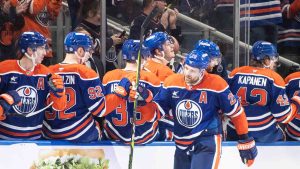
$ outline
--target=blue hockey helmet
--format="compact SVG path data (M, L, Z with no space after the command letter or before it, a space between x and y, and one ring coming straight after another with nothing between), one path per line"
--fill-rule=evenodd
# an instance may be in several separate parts
M185 64L190 65L188 66L194 67L200 69L207 69L209 65L210 59L208 54L203 51L195 50L191 51L186 57Z
M254 60L256 60L260 61L268 57L268 58L273 59L278 59L278 55L276 47L271 43L270 42L262 41L258 41L253 44L252 53L252 55L251 55Z
M69 53L73 53L80 47L82 47L85 51L86 52L90 52L93 48L93 43L91 38L87 35L82 33L75 32L71 32L67 34L64 41L65 49L66 52Z
M122 55L124 60L133 61L133 60L137 60L138 56L139 49L140 45L140 40L137 40L130 39L126 40L123 44L122 49Z
M169 41L169 37L166 33L162 32L156 32L152 34L152 35L145 39L144 44L146 48L147 46L152 53L155 49L158 49L162 51L163 50L163 46L162 46L168 39Z
M218 45L211 41L206 39L202 40L200 40L195 44L194 49L195 50L200 50L205 52L208 53L210 58L219 58L221 57L221 53Z
M18 44L19 47L21 51L21 53L23 53L27 52L27 48L31 48L34 52L35 51L37 47L42 46L48 43L47 42L46 38L43 35L38 32L31 31L33 32L26 32L22 33L22 34L19 39Z

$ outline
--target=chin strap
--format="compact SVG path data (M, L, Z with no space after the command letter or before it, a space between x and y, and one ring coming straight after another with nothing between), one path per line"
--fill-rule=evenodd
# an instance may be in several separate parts
M163 56L160 56L154 55L155 58L159 60L165 65L166 65L171 61L169 61L165 59L165 55L164 51L161 51L162 55Z
M28 70L32 72L34 69L36 65L37 65L35 59L36 61L36 52L33 52L32 56L28 56L30 55L26 52L23 54L31 61L33 65L31 69L32 70Z

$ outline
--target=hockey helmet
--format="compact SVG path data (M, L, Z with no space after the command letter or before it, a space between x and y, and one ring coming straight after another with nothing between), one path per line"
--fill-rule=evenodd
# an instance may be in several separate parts
M86 51L84 52L89 52L93 49L92 40L88 35L81 33L74 32L70 32L70 33L66 35L64 42L65 47L65 51L68 53L73 53L80 47L81 47Z
M35 51L37 47L45 45L47 42L46 38L41 34L39 32L35 32L34 31L30 32L26 32L22 33L18 42L18 45L21 51L21 53L26 53L27 49L27 48L31 48L34 52Z
M268 57L268 58L273 59L278 59L278 55L276 47L271 43L270 42L262 41L258 41L253 44L252 53L252 55L251 55L254 60L258 60L259 61L263 60Z
M195 43L194 50L200 50L205 52L209 54L209 56L211 59L214 58L219 58L221 57L221 53L218 45L211 41L206 39L202 40L199 40L196 44Z
M203 51L194 50L190 52L186 57L185 64L190 65L188 66L194 67L200 69L207 69L210 61L209 55Z
M162 51L163 49L163 45L168 39L169 41L169 37L166 33L162 32L156 32L152 34L152 35L145 39L144 44L146 48L147 46L152 53L155 49L158 49Z

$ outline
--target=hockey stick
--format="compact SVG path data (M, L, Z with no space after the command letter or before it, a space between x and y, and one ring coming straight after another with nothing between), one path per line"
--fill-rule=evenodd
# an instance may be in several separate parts
M141 60L141 51L144 39L144 33L146 28L149 24L152 18L156 16L158 14L159 10L158 6L157 8L156 6L146 18L141 26L140 37L140 43L138 55L137 71L136 82L134 87L136 88L138 86L140 79ZM135 128L136 114L137 104L137 100L135 100L134 103L134 107L132 123L132 127L131 129L132 133L131 138L130 149L129 160L128 169L132 169L133 155L135 143L134 139L135 137Z

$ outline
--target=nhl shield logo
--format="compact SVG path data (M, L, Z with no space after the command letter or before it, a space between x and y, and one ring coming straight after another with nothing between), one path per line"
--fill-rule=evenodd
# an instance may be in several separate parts
M188 128L193 128L195 127L201 122L203 114L202 113L201 107L195 102L191 100L183 100L179 102L176 107L176 117L179 123L180 124L185 127Z
M22 102L21 106L16 105L12 108L19 114L25 115L30 113L34 111L36 111L35 110L37 106L38 101L38 97L37 90L31 86L21 86L16 90L20 96L21 98L21 102Z

